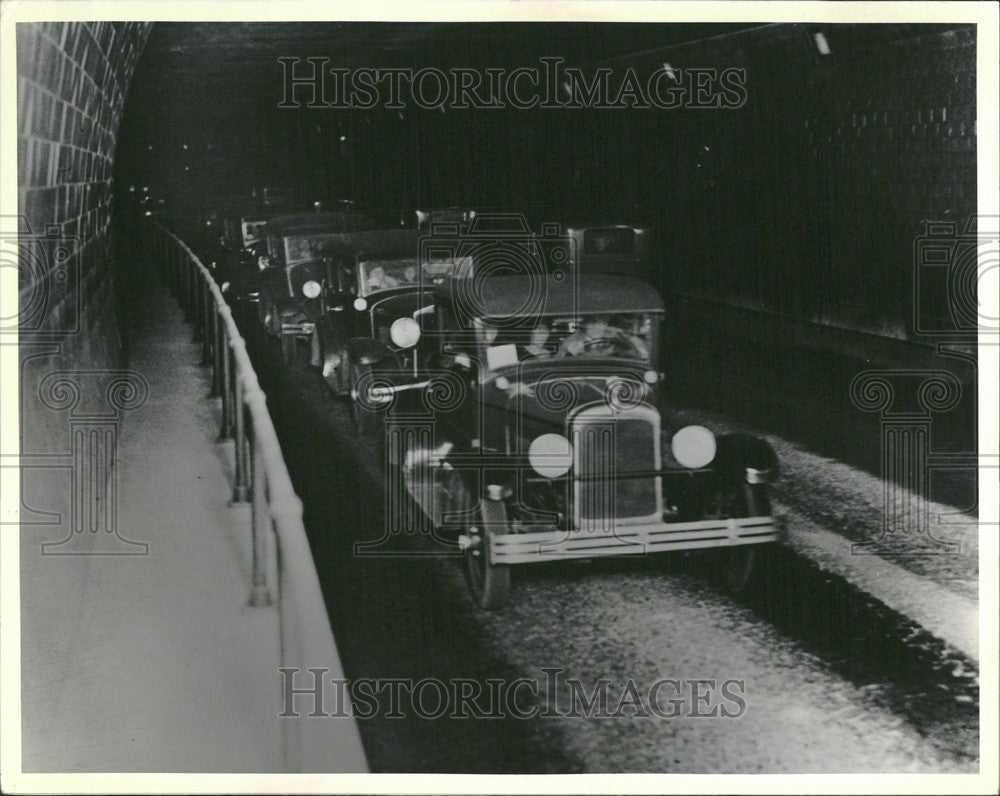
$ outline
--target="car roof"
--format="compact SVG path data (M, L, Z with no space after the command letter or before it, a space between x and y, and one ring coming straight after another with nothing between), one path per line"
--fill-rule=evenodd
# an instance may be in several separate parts
M378 230L363 236L353 237L347 242L363 260L391 259L404 257L415 258L419 257L419 240L422 234L415 229L401 229Z
M631 276L570 272L544 276L516 275L448 281L435 289L435 298L457 304L472 317L490 317L545 316L578 314L638 312L659 312L663 310L663 302L655 288L643 280Z
M245 219L255 221L266 221L275 217L281 214L287 215L287 209L265 208L250 205L240 208L238 207L228 208L220 213L220 217L231 219Z
M351 211L334 211L332 212L310 212L278 216L269 221L266 229L267 234L281 237L293 234L319 234L325 232L344 232L356 229L370 228L376 225L374 221L363 214Z

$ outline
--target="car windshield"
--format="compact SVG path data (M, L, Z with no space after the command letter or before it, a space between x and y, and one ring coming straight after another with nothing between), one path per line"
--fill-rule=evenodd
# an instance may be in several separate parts
M386 260L374 260L362 262L359 266L363 295L382 290L409 285L428 285L439 284L449 277L466 277L471 270L472 262L470 256L464 258L431 260L414 258L409 258Z
M576 318L543 317L532 327L509 328L496 326L478 318L475 322L477 339L485 351L488 369L493 370L536 358L603 357L618 357L645 362L649 360L653 326L651 314L645 313L628 313L624 314L594 314Z
M323 234L303 235L290 236L285 239L286 256L285 267L290 266L298 263L320 258L322 254L322 245L330 240L330 233Z

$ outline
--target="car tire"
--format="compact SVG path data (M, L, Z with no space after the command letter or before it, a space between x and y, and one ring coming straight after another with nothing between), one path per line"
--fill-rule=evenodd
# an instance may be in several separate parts
M752 579L758 563L758 549L761 545L751 544L728 547L719 551L718 574L720 582L726 592L735 596L743 593ZM740 492L734 507L733 516L743 518L747 517L768 516L770 512L770 502L764 485L742 484Z
M379 427L379 416L377 411L366 405L359 399L355 391L356 386L361 382L366 380L372 369L370 365L359 364L353 365L351 373L352 383L350 397L350 404L352 420L355 430L359 436L368 436L374 433Z
M298 338L293 334L286 334L281 334L281 346L282 360L286 363L293 364L296 359Z
M353 401L353 393L354 377L353 362L348 352L345 350L340 364L338 368L336 379L338 386L337 391L339 396L350 402Z
M348 353L345 347L340 354L340 362L331 378L332 389L338 397L350 397L352 384L351 380L350 362Z
M310 338L310 358L309 363L311 367L318 369L322 372L323 362L323 354L322 345L317 324Z
M506 509L502 501L481 499L476 510L478 524L470 523L465 532L467 536L474 537L478 536L480 543L477 548L466 549L464 553L464 568L466 581L473 599L479 607L485 610L496 610L503 607L509 601L511 585L510 566L492 564L490 560L491 539L502 529L507 527Z

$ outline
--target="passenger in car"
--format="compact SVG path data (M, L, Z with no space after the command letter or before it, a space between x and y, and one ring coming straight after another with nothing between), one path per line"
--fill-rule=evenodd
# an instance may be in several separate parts
M377 266L372 269L368 275L368 286L370 290L380 290L399 286L398 280L386 273L385 269L381 266Z
M525 345L521 346L520 359L552 356L552 349L547 345L551 331L547 322L543 318L531 332L530 341Z
M592 315L583 320L581 328L564 339L560 346L559 353L566 356L623 356L641 358L647 356L648 350L643 342L637 337L610 323L610 317L606 315Z

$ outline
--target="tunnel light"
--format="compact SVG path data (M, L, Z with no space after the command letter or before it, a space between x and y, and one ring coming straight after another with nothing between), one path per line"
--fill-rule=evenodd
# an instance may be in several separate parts
M346 142L347 138L347 136L342 134L342 135L339 136L339 140L342 142Z
M183 150L188 150L188 146L187 144L183 144L182 146Z
M131 185L129 188L129 192L132 193L134 193L136 189L134 185Z
M821 55L829 55L831 51L825 36L821 31L814 34L814 39L818 50Z
M142 192L149 192L149 188L148 186L144 186L142 190L144 191Z

